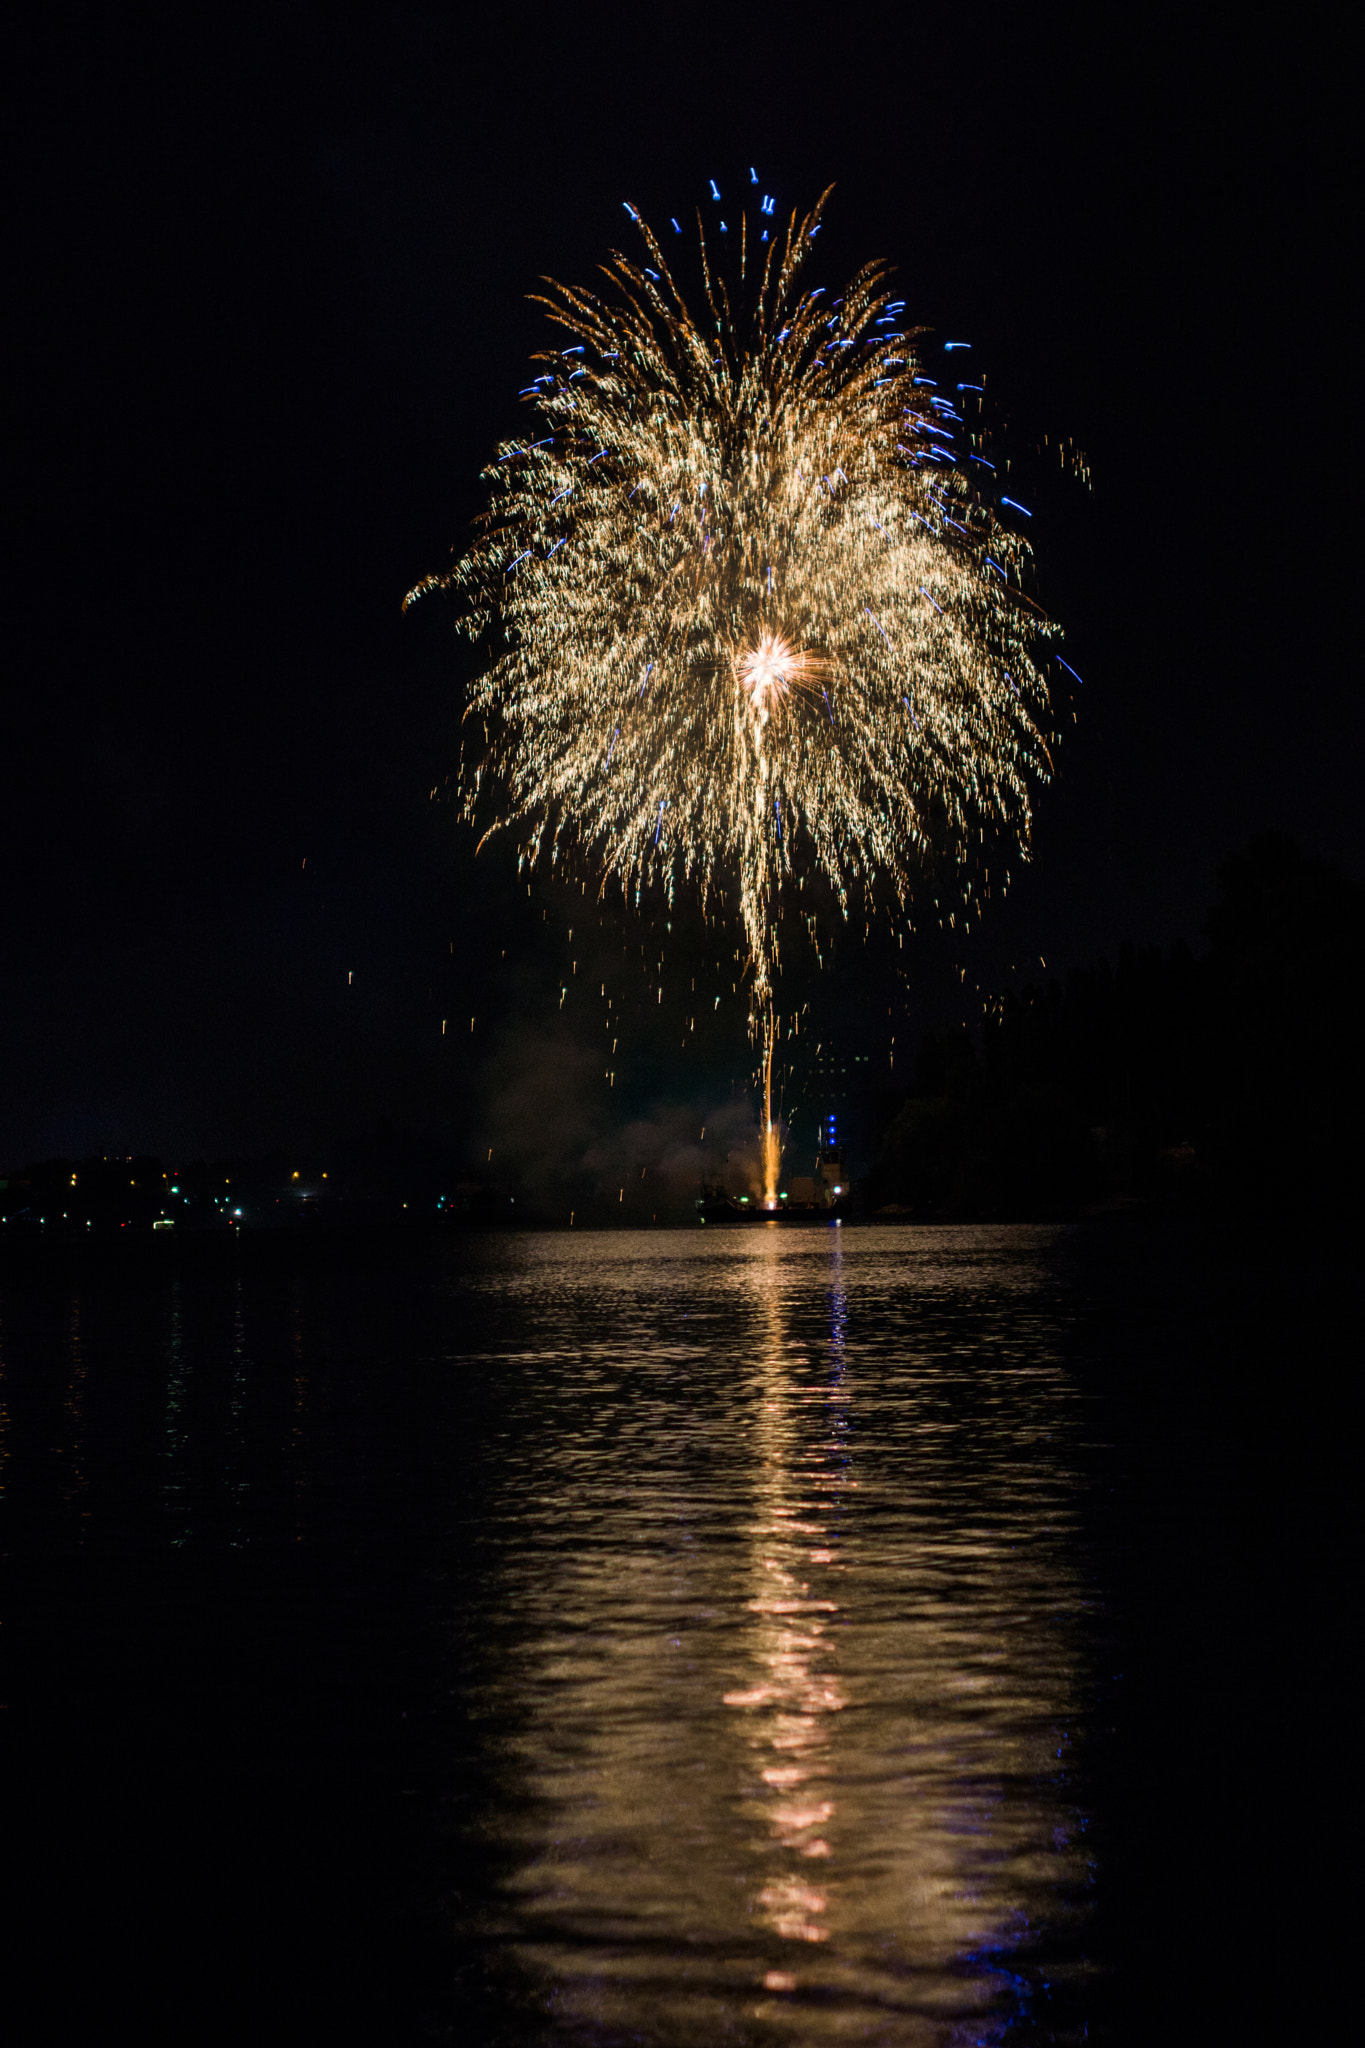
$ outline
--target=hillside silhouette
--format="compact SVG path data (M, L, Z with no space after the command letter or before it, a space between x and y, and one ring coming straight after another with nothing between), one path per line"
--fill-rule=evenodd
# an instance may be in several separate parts
M890 1120L865 1191L865 1207L944 1217L1044 1216L1127 1199L1165 1198L1285 1215L1358 1207L1365 1114L1358 1005L1365 957L1365 890L1276 832L1265 832L1222 866L1219 898L1205 920L1206 953L1186 947L1132 949L1049 984L993 999L978 1029L928 1035L920 1046L913 1088Z

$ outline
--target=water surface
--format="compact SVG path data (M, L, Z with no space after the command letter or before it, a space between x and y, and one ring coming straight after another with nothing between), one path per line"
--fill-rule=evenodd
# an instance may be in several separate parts
M6 1274L0 1292L0 1413L13 1612L10 1706L24 1757L38 1920L59 1949L47 1980L56 2018L131 2010L149 2038L247 2038L266 2022L291 2038L560 2043L957 2044L1116 2039L1139 1998L1121 1920L1155 1924L1148 1878L1184 1873L1184 1848L1142 1848L1144 1801L1168 1818L1187 1799L1181 1755L1207 1731L1215 1682L1182 1631L1222 1643L1244 1579L1240 1563L1192 1594L1133 1575L1155 1501L1180 1524L1178 1572L1210 1557L1190 1519L1231 1496L1203 1425L1161 1423L1186 1448L1155 1489L1133 1472L1173 1382L1142 1350L1209 1341L1204 1295L1165 1304L1164 1335L1132 1335L1134 1264L1105 1292L1068 1229L772 1229L472 1238L370 1258L252 1252ZM1135 1691L1127 1666L1144 1658L1161 1683Z
M1052 1233L872 1233L776 1230L610 1240L524 1240L472 1286L516 1320L506 1347L469 1356L506 1385L506 1437L497 1454L506 1513L489 1567L518 1638L482 1680L481 1705L506 1728L505 1770L520 1799L492 1823L517 1850L500 1933L562 2017L664 2042L716 2040L748 2020L768 2039L930 2042L994 2034L1037 1998L1039 1971L1076 1973L1089 1878L1084 1797L1075 1782L1076 1728L1087 1706L1073 1461L1086 1410L1059 1351L1056 1313L1038 1276Z

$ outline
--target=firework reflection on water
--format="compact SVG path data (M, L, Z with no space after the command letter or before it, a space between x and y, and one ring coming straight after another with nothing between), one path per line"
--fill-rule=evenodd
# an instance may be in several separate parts
M1038 1941L1074 1935L1087 1868L1064 1755L1083 1689L1074 1629L1082 1598L1068 1555L1070 1391L1034 1309L1031 1272L1006 1233L779 1231L743 1234L711 1233L522 1252L527 1307L555 1347L557 1439L520 1460L528 1510L503 1589L521 1638L484 1707L513 1725L501 1845L517 1860L498 1937L553 2016L549 2038L577 2041L583 2028L677 2047L715 2038L805 2043L861 2038L918 2048L1018 2029ZM571 1375L562 1345L570 1327L581 1344Z

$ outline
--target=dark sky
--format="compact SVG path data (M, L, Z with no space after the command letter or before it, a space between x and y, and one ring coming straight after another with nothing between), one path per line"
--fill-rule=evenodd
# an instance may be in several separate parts
M339 13L144 13L99 25L54 14L12 72L19 141L19 433L4 764L0 1166L47 1154L151 1148L170 1155L337 1143L378 1126L457 1137L479 1125L495 1065L574 1038L556 1007L565 909L478 865L432 791L453 765L461 660L440 607L400 618L403 591L446 558L479 503L478 468L515 415L524 362L543 331L525 295L542 271L576 281L629 232L623 197L664 218L755 162L785 207L837 182L820 255L834 276L879 253L896 261L912 319L969 337L1018 445L1071 435L1091 459L1094 494L1057 492L1037 530L1040 584L1085 682L1038 817L1034 865L959 969L925 947L924 1016L941 1014L946 987L990 986L1138 942L1196 938L1223 856L1267 824L1362 873L1359 682L1342 644L1348 574L1343 254L1334 224L1347 163L1333 52L1304 33L1269 45L1183 17L1096 10L1084 29L1047 10L742 10L501 8L375 11L359 33ZM699 1076L658 1044L634 1081L636 1108L698 1095Z

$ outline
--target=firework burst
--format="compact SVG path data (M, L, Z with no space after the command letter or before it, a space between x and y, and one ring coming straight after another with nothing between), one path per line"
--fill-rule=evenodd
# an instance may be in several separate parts
M488 648L465 713L486 741L463 778L469 814L518 833L524 862L573 854L604 885L695 887L703 909L716 893L738 911L746 943L751 1026L763 1034L770 1078L778 895L808 873L825 877L845 915L854 900L903 903L926 859L964 864L986 828L1026 844L1032 781L1047 774L1046 695L1036 656L1051 627L1024 593L1030 555L982 457L963 449L971 387L941 388L923 372L885 264L867 265L838 298L800 284L827 193L809 215L759 243L740 219L735 303L701 231L702 316L693 317L658 240L633 209L647 260L611 255L607 295L550 283L540 301L568 338L524 393L534 431L502 445L486 473L491 499L473 544L448 573L417 586L454 591L464 632Z

